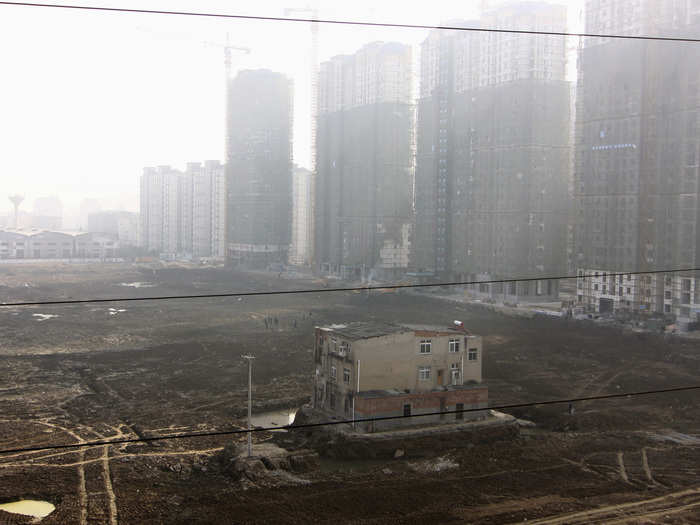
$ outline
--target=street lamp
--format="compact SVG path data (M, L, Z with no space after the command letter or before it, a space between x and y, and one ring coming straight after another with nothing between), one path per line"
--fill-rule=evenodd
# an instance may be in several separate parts
M247 453L248 457L252 457L252 362L255 357L249 354L241 356L248 361L248 422L247 445Z

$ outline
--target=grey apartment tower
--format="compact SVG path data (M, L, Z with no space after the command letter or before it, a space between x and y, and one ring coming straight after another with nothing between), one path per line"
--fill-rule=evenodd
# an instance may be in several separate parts
M565 80L566 52L565 41L559 37L470 32L433 32L421 45L421 84L417 115L416 194L411 266L412 274L435 280L485 280L520 277L536 278L562 274L566 268L567 189L570 160L570 83ZM566 8L542 3L516 3L485 14L480 20L454 23L467 26L549 28L566 26ZM558 281L545 279L515 283L475 286L473 292L506 300L545 300L558 296Z
M282 74L262 69L240 71L235 78L229 79L227 113L227 262L232 265L255 266L286 263L291 240L292 196L292 85L290 80Z
M314 253L314 265L317 271L351 280L388 279L404 273L408 266L409 240L412 214L413 114L411 103L411 47L396 43L375 42L367 45L352 55L337 56L320 65L317 122Z
M700 48L694 45L644 40L586 38L580 53L579 63L576 134L574 258L579 275L592 277L578 280L577 301L586 309L604 312L622 310L638 313L670 314L687 321L696 319L700 301L697 274L681 273L606 278L606 274L700 267L700 219L698 167L700 156L700 77L697 66L700 61ZM631 35L698 36L700 32L700 2L652 2L587 0L586 5L586 32Z

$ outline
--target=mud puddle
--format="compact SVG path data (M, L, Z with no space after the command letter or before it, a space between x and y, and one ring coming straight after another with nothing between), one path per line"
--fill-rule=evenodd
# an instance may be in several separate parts
M4 504L0 504L0 510L10 513L34 517L35 518L43 518L49 515L55 510L55 506L49 502L33 500L21 500L19 501Z

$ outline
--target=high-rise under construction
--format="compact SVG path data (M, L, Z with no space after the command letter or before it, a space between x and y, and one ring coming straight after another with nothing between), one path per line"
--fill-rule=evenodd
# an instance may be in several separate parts
M317 122L314 257L315 266L318 271L352 280L396 277L407 270L412 207L412 141L413 115L411 103L411 52L409 46L396 43L374 42L363 47L353 55L336 56L320 65Z
M291 239L292 193L292 83L285 75L268 70L242 70L228 83L227 130L227 261L233 265L255 266L286 263Z
M700 154L700 77L697 72L700 50L697 46L659 41L600 38L589 37L584 41L579 60L575 176L576 215L574 257L579 274L592 277L578 279L577 298L582 307L601 312L623 310L639 313L653 312L675 316L686 322L696 319L700 304L700 282L693 272L617 277L605 275L611 273L639 272L698 267L700 263L700 180L698 174ZM652 2L586 0L586 32L599 34L652 35L695 37L700 33L700 5L696 2Z
M565 80L566 50L564 39L555 36L499 33L433 31L421 45L421 83L417 120L415 223L412 247L412 273L430 279L487 280L527 277L532 281L484 284L473 291L504 300L544 300L558 296L558 282L545 277L562 274L566 267L567 180L570 158L569 129L570 83ZM483 15L479 21L455 22L450 25L543 29L566 26L566 8L542 3L506 5Z

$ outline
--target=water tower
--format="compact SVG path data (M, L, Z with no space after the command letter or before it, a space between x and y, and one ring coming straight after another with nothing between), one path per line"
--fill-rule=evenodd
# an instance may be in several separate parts
M14 228L17 229L19 222L19 205L23 202L24 198L23 196L16 194L9 196L9 199L12 203L14 207Z

